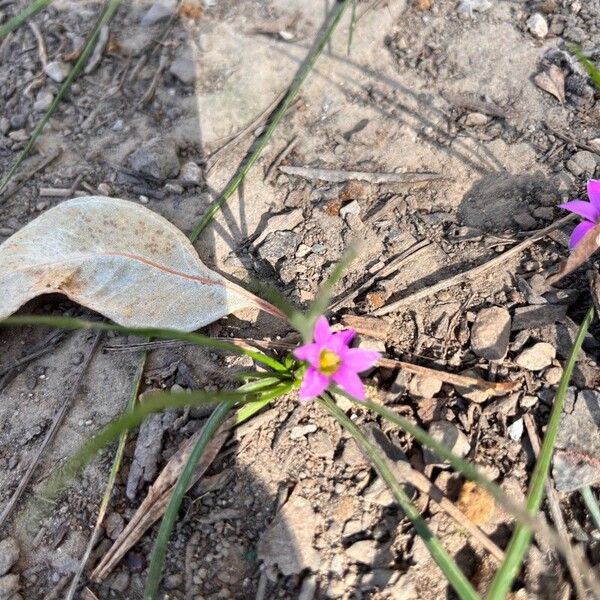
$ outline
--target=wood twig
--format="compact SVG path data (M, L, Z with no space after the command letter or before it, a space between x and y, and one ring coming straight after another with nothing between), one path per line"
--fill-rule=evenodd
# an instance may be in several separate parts
M27 24L33 33L36 40L38 49L38 53L43 70L45 71L48 61L46 49L44 40L39 28L37 24L31 20L27 20Z
M266 171L264 179L269 180L275 170L281 163L291 152L295 147L297 143L298 139L295 134L283 150L280 152L272 162Z
M344 293L329 306L329 313L338 310L353 300L358 296L367 290L379 280L388 276L395 271L404 263L409 259L413 257L430 244L428 240L423 240L414 244L406 250L390 260L383 268L374 274L356 289L348 293Z
M598 149L591 146L587 144L583 143L568 135L553 128L546 122L543 123L547 130L560 139L568 143L572 144L582 149L589 151L595 154L598 152Z
M71 188L58 188L40 187L38 190L38 196L41 197L56 198L60 198L81 197L89 195L87 191L81 190L74 190ZM80 182L76 182L77 186Z
M30 481L44 451L53 440L65 417L74 399L80 388L82 381L96 349L104 332L97 332L84 360L76 380L71 389L71 392L64 401L55 415L43 441L34 456L27 470L21 479L18 486L11 497L0 515L0 528L4 525Z
M568 530L561 511L560 504L557 493L552 482L551 478L547 478L545 486L549 509L558 534L563 540L565 544L570 544ZM578 599L585 600L588 596L586 589L580 574L580 565L575 562L573 555L566 555L565 560L577 592ZM536 459L540 453L541 445L540 440L531 414L524 414L523 419ZM578 553L579 549L575 547L574 552Z
M485 390L490 390L499 394L505 394L515 390L520 386L520 382L516 381L504 382L490 382L480 378L476 377L455 374L398 360L383 357L378 360L377 365L379 366L393 369L398 368L403 369L423 377L435 378L443 382L462 387L476 387Z
M58 158L61 154L63 150L59 149L58 150L43 160L37 165L25 172L20 176L19 181L4 193L1 201L4 202L14 195L18 191L35 175L43 170Z
M156 70L148 88L137 104L138 107L144 106L150 102L154 96L157 87L162 76L163 72L169 61L167 51L163 49L163 51L160 56L159 64Z
M23 356L0 370L0 390L4 389L14 371L24 366L53 349L66 335L66 331L53 331L32 350L27 355Z
M351 180L357 180L366 181L373 184L379 184L402 183L406 184L442 180L447 180L451 179L439 173L417 172L396 173L376 172L350 171L305 167L301 166L280 166L279 170L283 173L290 175L302 177L309 180L319 180L334 183L342 183Z
M457 106L468 110L477 112L500 118L507 118L507 112L495 104L493 103L484 101L464 95L458 94L451 92L443 92L442 95L448 102Z
M389 304L373 312L374 316L380 316L388 314L403 306L414 303L433 294L473 278L503 263L514 256L520 253L553 231L560 228L574 220L577 216L570 214L558 220L545 228L540 230L527 239L492 259L487 262L457 274L424 289L416 292Z

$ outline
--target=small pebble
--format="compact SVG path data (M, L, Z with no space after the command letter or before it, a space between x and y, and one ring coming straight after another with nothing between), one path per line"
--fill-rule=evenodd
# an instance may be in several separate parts
M539 13L533 13L527 21L527 26L529 30L533 36L539 39L544 39L548 34L548 24L544 16Z
M47 76L55 82L58 83L62 83L67 77L69 73L71 68L69 64L61 61L52 61L47 64L44 70Z
M563 369L559 366L555 366L547 369L544 373L544 378L548 384L553 385L558 384L563 374Z
M532 371L539 371L551 365L553 360L556 356L556 349L550 344L546 342L540 342L535 344L531 347L523 350L515 360L516 364L522 368Z

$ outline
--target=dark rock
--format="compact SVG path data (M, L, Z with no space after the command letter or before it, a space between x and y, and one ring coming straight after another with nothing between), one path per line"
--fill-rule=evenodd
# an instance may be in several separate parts
M154 139L143 145L129 156L129 161L133 170L143 175L146 175L158 180L163 180L175 177L179 174L180 166L176 147L173 142L165 139Z
M600 392L593 390L582 390L575 399L574 389L570 388L565 403L557 436L553 465L553 476L557 490L567 492L576 490L587 485L596 485L600 480L600 470L598 466L600 462Z
M521 307L515 309L512 321L512 331L518 331L564 321L567 310L567 305L558 305L542 304L538 305Z
M270 263L273 269L281 259L293 256L301 240L299 235L292 231L278 231L270 234L259 248L258 253L261 258Z

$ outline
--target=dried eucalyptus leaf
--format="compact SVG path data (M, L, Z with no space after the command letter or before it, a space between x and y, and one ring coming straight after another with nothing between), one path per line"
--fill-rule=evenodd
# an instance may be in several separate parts
M42 294L58 292L124 326L168 328L193 331L238 310L246 308L259 308L278 317L283 316L276 308L209 269L202 263L188 238L166 219L144 207L129 201L97 196L68 200L42 214L0 245L0 319L6 318L26 302Z

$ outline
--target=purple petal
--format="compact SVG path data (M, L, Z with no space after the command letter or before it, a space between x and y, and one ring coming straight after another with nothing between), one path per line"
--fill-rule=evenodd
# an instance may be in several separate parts
M341 331L335 334L333 334L341 339L342 339L345 345L349 345L355 335L355 330L351 329L345 329Z
M299 400L302 402L306 402L313 399L318 396L328 387L329 381L328 377L322 374L317 370L311 367L309 367L305 373L301 387L299 391Z
M343 356L343 365L349 369L353 370L355 372L361 372L373 367L381 356L379 352L371 350L352 348L346 351Z
M324 316L320 316L315 324L314 331L314 340L317 344L322 345L327 344L332 336L332 333L327 320Z
M344 365L342 365L336 373L331 377L340 387L357 400L365 400L365 390L362 382L356 373L352 370Z
M559 205L559 207L563 209L574 213L594 223L598 220L600 212L590 203L582 200L575 200Z
M576 226L573 231L570 238L569 243L569 247L572 251L577 245L590 230L594 228L595 224L588 221L584 221Z
M587 183L587 192L590 203L594 206L600 214L600 180L589 179Z
M328 348L340 356L343 356L346 351L351 340L355 333L353 330L343 330L332 335L327 345Z
M309 343L299 347L295 349L293 353L296 358L300 360L308 362L313 368L318 368L319 364L319 360L321 348L318 344L313 343Z

